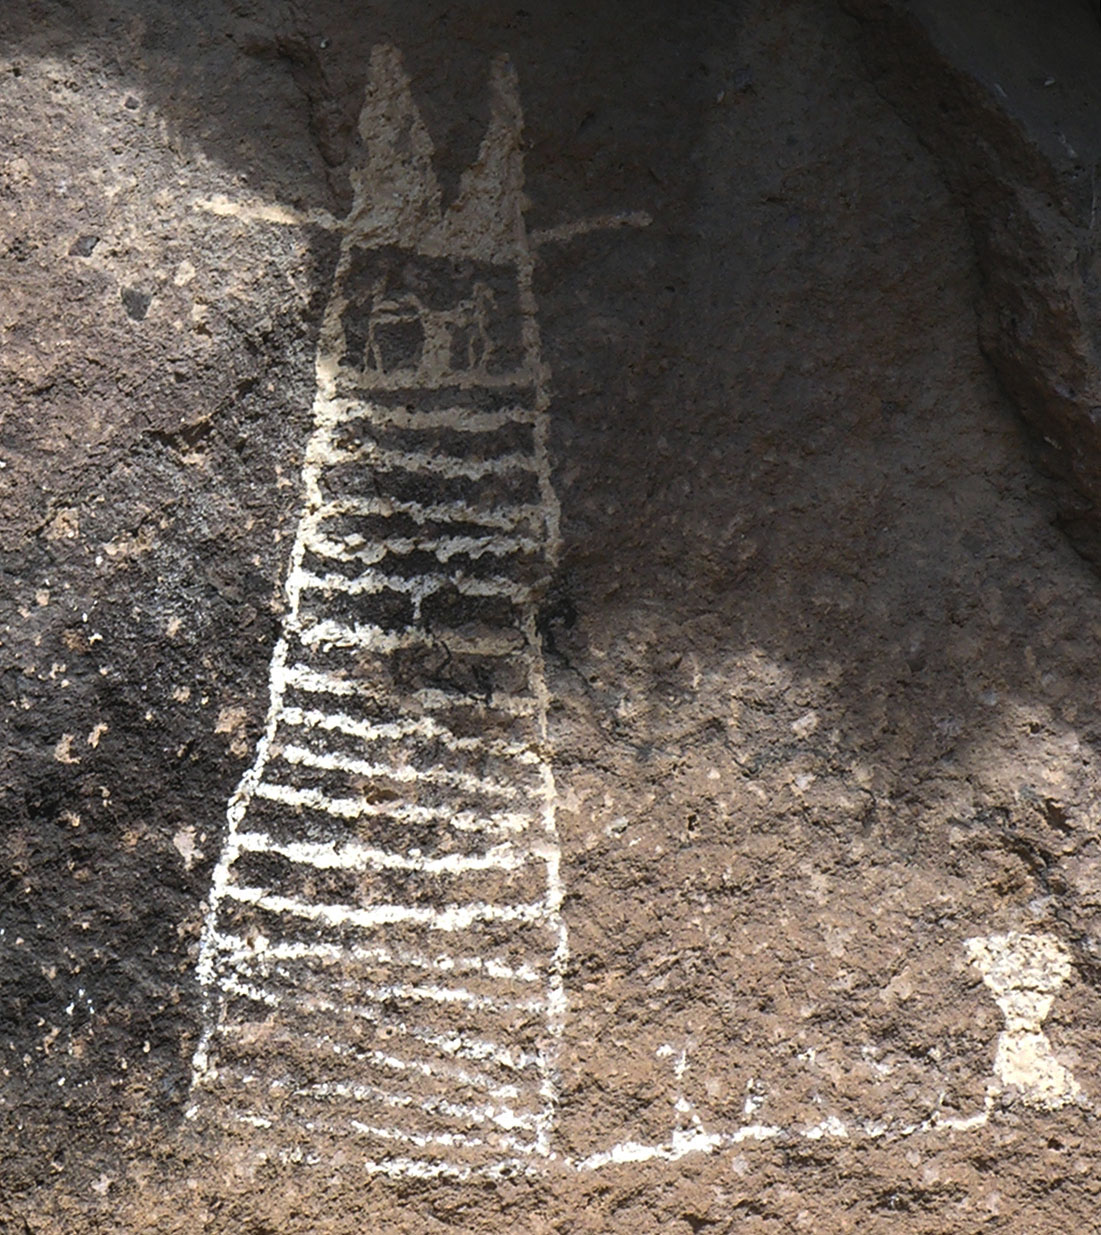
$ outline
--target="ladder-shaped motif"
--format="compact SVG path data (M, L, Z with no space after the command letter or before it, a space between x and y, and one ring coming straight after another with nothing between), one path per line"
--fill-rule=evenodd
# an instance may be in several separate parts
M566 951L537 610L556 549L558 516L546 458L546 397L522 208L521 121L514 80L506 62L493 66L493 114L483 146L451 209L441 211L428 140L395 52L377 50L360 126L368 154L348 219L318 347L315 424L303 467L304 504L287 581L288 609L271 665L269 716L253 762L230 802L226 837L214 876L199 965L206 1017L194 1068L196 1107L266 1130L261 1139L306 1158L362 1161L369 1169L431 1175L522 1169L550 1151Z

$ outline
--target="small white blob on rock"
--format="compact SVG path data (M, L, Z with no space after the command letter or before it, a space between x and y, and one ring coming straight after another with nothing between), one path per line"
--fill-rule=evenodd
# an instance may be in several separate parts
M1082 1099L1081 1088L1068 1068L1056 1059L1049 1040L1041 1028L1057 993L1073 972L1066 948L1053 936L1011 932L969 939L964 944L968 959L977 967L1005 1017L1005 1029L999 1036L994 1059L994 1073L1003 1086L1016 1088L1022 1102L1052 1111Z

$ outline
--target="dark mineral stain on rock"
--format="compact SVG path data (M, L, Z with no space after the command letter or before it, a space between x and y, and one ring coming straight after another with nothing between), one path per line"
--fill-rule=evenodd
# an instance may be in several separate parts
M101 240L98 236L91 234L83 234L73 241L68 251L69 256L90 257Z
M121 294L121 299L129 317L137 321L145 320L152 298L152 294L133 288L125 288Z

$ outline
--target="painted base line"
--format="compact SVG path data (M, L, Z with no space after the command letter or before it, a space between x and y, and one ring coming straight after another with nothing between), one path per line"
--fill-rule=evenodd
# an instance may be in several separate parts
M744 1126L728 1133L708 1133L699 1128L688 1130L675 1130L668 1141L660 1143L625 1141L580 1160L561 1158L563 1165L582 1173L610 1166L659 1160L674 1161L692 1154L709 1154L751 1142L845 1140L879 1140L902 1139L921 1134L950 1131L967 1132L987 1126L994 1116L992 1100L988 1100L983 1110L969 1117L946 1117L936 1113L925 1120L913 1124L893 1125L877 1121L847 1123L832 1115L818 1124L798 1127L757 1124Z

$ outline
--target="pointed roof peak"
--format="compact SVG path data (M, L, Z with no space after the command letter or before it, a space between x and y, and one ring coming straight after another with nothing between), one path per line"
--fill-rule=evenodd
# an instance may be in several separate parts
M373 49L365 95L358 128L366 150L362 166L351 174L354 193L351 224L365 236L377 243L407 244L409 238L425 234L439 221L441 206L440 190L432 163L433 144L413 99L409 79L396 48L380 44Z
M515 71L507 55L495 56L490 73L491 107L489 123L475 162L462 174L457 198L446 212L442 211L440 190L432 163L433 144L412 96L410 81L397 50L386 44L374 48L359 128L366 150L364 164L351 175L355 196L350 223L364 242L394 244L439 256L464 257L499 263L514 263L526 247L524 224L523 163L520 143L523 120Z
M523 119L515 70L507 55L494 57L490 77L491 105L490 120L476 160L462 175L457 198L442 221L439 245L441 251L491 261L514 261L525 245L523 214L523 159L521 145Z

